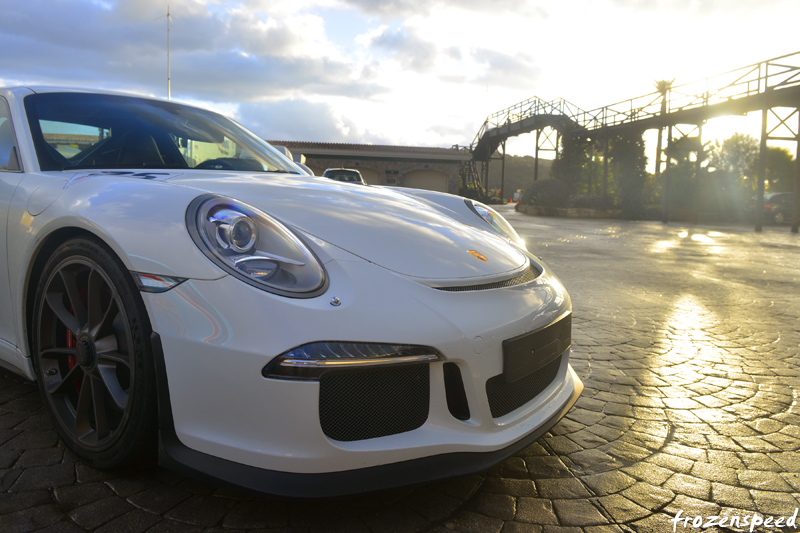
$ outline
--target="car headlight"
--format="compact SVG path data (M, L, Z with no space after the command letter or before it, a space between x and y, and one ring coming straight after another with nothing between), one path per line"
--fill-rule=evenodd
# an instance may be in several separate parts
M204 195L197 198L189 205L186 215L187 228L194 241L204 254L226 271L249 284L276 294L299 298L315 297L325 291L327 284L325 270L313 253L297 236L277 220L262 212L241 202L225 197L210 195Z
M269 378L317 380L324 373L333 370L348 369L352 370L385 365L397 365L427 363L434 361L441 361L445 358L434 348L424 346L375 343L341 342L330 341L309 343L295 348L276 357L262 369L262 375Z
M479 202L469 199L465 199L465 203L470 209L492 227L493 230L505 237L512 243L526 250L525 243L510 224L506 221L504 217L491 208Z

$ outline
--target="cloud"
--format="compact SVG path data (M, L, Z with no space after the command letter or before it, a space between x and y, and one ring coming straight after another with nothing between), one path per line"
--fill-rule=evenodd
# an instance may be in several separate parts
M419 72L423 72L431 70L435 63L438 52L436 45L419 37L415 31L404 28L394 29L385 28L383 32L371 38L370 46L388 51L391 57L399 62L404 68Z
M472 56L484 69L484 73L472 81L480 83L498 84L508 87L525 89L534 87L540 74L540 68L536 65L531 57L526 54L508 54L499 51L484 48L474 51Z
M546 17L546 11L534 2L521 2L517 0L494 0L490 2L483 0L429 0L425 2L420 2L416 0L343 0L345 4L355 7L368 14L391 18L403 18L416 15L427 15L439 9L455 8L469 11L498 13L511 12L528 15L535 13Z
M302 141L336 143L363 143L390 144L388 137L359 128L355 121L337 112L330 104L298 99L258 103L242 104L236 114L236 120L263 138L281 141Z

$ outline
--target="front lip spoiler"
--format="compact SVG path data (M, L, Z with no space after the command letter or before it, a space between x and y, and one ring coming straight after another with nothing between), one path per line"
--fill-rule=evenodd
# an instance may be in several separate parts
M530 445L553 427L573 406L583 391L583 383L577 379L571 396L554 415L533 431L505 448L489 452L457 452L419 458L395 463L339 472L317 473L295 473L267 470L234 462L190 449L178 440L171 411L162 345L158 333L153 333L151 339L157 374L159 404L159 465L182 474L237 490L286 499L310 499L349 496L430 482L479 472L487 469Z

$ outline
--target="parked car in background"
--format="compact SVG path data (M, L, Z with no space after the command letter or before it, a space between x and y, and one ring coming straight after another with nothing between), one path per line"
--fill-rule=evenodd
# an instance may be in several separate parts
M791 221L794 204L794 195L790 192L784 192L782 193L768 193L764 195L764 220L770 222L777 224L783 224Z
M366 182L358 170L341 168L329 168L324 171L323 176L338 181L352 183L356 183L366 185Z
M0 366L37 381L43 405L65 445L90 465L101 468L140 464L142 458L158 456L161 465L208 479L282 497L307 498L352 494L420 483L484 470L525 448L555 425L576 402L584 386L570 365L572 306L566 289L499 213L473 200L430 191L359 187L308 174L251 132L218 113L153 98L71 89L19 87L0 91ZM332 176L363 183L357 171L334 168Z

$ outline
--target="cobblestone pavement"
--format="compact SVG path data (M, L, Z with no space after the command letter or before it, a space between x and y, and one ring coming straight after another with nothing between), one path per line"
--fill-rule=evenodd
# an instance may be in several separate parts
M592 533L621 532L716 531L747 530L751 528L694 528L695 518L714 516L743 519L790 517L800 505L800 238L784 228L767 227L761 235L744 226L686 226L645 222L595 221L527 217L505 207L501 208L535 252L557 272L572 295L574 307L573 365L587 385L582 397L567 417L536 443L486 473L431 485L336 501L288 503L244 495L155 468L145 471L105 472L86 467L60 444L34 386L0 370L0 531L186 531L501 532ZM777 531L759 524L754 531Z

